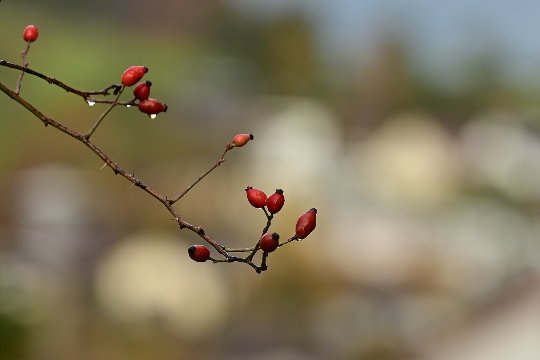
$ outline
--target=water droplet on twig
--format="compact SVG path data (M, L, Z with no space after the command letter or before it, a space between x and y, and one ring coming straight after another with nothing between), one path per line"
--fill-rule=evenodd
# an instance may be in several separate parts
M95 105L96 102L90 99L86 99L86 103L87 102L90 107L91 105L91 107Z
M126 107L129 108L132 106L129 104L127 104Z

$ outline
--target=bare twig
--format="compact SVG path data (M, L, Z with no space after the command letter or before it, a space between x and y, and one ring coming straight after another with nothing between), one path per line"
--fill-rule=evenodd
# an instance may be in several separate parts
M232 149L228 144L225 148L221 156L216 163L205 172L201 175L191 184L181 193L175 197L169 200L170 203L173 204L175 203L188 193L190 190L215 169L224 163L226 153Z
M22 55L22 67L26 69L28 65L27 55L30 49L31 42L27 42L27 46L26 47L23 51L21 55ZM22 84L22 82L24 74L24 69L20 74L17 81L15 91L16 94L19 94Z
M54 78L45 75L39 72L29 68L12 63L6 60L0 60L0 66L4 66L10 68L16 69L35 76L40 78L63 89L68 92L79 96L86 100L89 96L94 95L110 95L111 89L115 95L122 86L115 84L108 86L102 90L92 91L81 91L69 86L62 82Z
M103 112L90 129L84 136L88 140L103 120L109 113L118 103L118 101L125 87L123 85L118 92L115 98L109 107Z

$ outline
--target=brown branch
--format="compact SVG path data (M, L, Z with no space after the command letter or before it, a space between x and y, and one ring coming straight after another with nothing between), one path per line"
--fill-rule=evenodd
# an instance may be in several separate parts
M0 66L4 66L10 68L21 70L22 72L30 74L40 78L63 89L68 92L79 96L86 100L92 95L110 95L111 89L115 95L116 95L122 86L115 84L109 86L101 90L93 91L82 91L69 86L62 82L56 79L43 74L30 68L18 65L10 62L6 60L0 60Z
M100 116L90 129L84 136L84 138L88 140L103 120L118 103L118 101L122 93L125 88L123 85L118 92L115 98L111 104Z
M175 197L169 200L170 203L173 204L175 203L188 193L192 188L196 185L208 175L215 169L224 163L226 153L232 149L232 147L228 144L225 148L221 156L215 164L205 172L201 175L190 185L181 193Z
M202 227L194 225L181 218L170 199L154 190L148 185L131 173L124 170L87 137L80 133L45 115L31 104L19 95L0 82L0 90L12 99L24 107L47 126L49 125L82 143L101 159L116 175L120 175L138 187L161 203L169 212L177 223L180 229L187 229L195 233L222 255L225 259L219 259L209 258L214 262L239 262L247 264L259 273L267 269L264 256L260 267L252 262L252 255L244 258L230 255L226 248L218 243L212 238L208 236ZM231 148L226 148L216 165L200 177L188 190L190 189L224 161L224 156Z
M27 42L27 45L25 49L22 53L22 65L25 70L27 68L29 64L28 65L27 55L30 49L31 42ZM22 82L25 71L23 69L20 74L17 81L15 91L16 94L19 94L22 84Z

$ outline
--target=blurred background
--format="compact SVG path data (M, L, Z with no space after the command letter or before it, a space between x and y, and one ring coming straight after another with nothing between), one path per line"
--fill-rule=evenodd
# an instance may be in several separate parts
M23 27L36 23L41 35L28 54L30 66L81 90L95 90L117 82L127 65L147 65L154 96L169 104L169 111L151 120L134 109L114 108L92 139L118 163L164 194L176 195L217 159L224 146L238 132L252 132L256 140L229 154L226 163L185 197L177 208L190 223L200 224L224 246L244 247L255 243L266 219L246 202L244 188L250 184L271 194L277 188L285 189L286 203L271 227L285 238L293 234L296 217L312 207L318 208L318 227L308 239L279 249L269 257L269 271L259 275L243 264L197 264L188 258L186 248L201 240L189 231L179 231L162 205L111 172L90 151L68 137L44 125L5 95L0 100L0 359L437 359L540 359L540 74L539 1L458 0L447 2L420 0L340 0L68 1L5 1L0 2L0 57L20 64ZM103 110L29 75L24 78L21 94L44 113L80 131L86 131ZM1 67L0 82L14 88L18 72Z

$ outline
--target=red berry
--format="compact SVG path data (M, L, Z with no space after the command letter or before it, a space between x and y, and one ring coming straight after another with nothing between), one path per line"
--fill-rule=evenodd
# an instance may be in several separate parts
M150 94L150 88L152 84L149 80L144 82L140 83L135 87L133 92L136 98L141 101L148 99Z
M314 208L312 208L298 218L296 225L296 232L295 237L299 239L304 239L315 229L316 225L316 218L317 210Z
M274 214L280 211L284 204L285 200L282 189L276 189L276 192L268 197L266 204L268 211L272 214Z
M148 68L144 66L131 66L126 69L122 75L121 80L122 84L125 86L131 86L135 84L148 72Z
M255 189L250 186L248 186L245 190L246 192L247 198L250 204L256 208L261 208L265 206L267 198L266 194L262 191L261 190Z
M254 138L252 134L236 134L238 135L234 136L231 142L231 146L236 147L241 147L245 145L246 143Z
M277 248L279 244L279 235L276 233L271 233L267 232L261 237L259 241L259 245L262 250L267 253L272 252L277 249Z
M26 26L23 32L23 39L27 42L34 42L38 37L38 28L34 25L29 25L27 26Z
M139 101L138 107L140 111L149 115L153 115L158 114L158 113L167 111L167 105L162 103L157 100L152 98L149 98L140 102Z
M197 262L204 262L208 260L210 256L210 252L208 248L206 246L202 245L193 245L188 248L188 253L191 259L192 259Z

